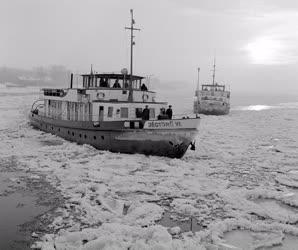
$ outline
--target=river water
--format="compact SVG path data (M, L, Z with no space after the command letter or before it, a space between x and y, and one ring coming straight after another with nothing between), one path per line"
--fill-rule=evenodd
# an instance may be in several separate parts
M64 205L56 209L54 219L49 225L49 231L55 235L48 235L46 244L44 238L39 238L46 233L37 233L38 246L56 247L56 249L92 248L98 246L119 249L129 246L138 249L155 246L161 246L165 249L187 249L187 246L197 246L192 249L263 249L294 249L298 236L298 128L298 100L265 103L260 101L252 100L247 103L234 103L230 114L226 116L202 116L196 151L188 151L183 159L170 159L163 157L118 154L97 150L87 145L80 146L51 135L32 129L27 122L27 115L33 100L38 97L37 89L27 88L2 88L0 102L0 161L1 165L0 206L0 239L2 246L11 246L11 241L24 239L18 226L43 214L49 209L48 205L38 203L38 194L31 192L23 192L29 180L43 179L42 183L50 183L64 199ZM172 102L175 113L175 108L183 104Z

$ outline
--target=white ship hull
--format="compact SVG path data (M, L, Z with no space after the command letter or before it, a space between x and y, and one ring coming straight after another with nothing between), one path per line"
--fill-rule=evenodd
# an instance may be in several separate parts
M203 101L195 101L194 104L194 113L198 114L213 115L225 115L229 113L230 109L230 104L226 102L222 102L206 100L201 100Z

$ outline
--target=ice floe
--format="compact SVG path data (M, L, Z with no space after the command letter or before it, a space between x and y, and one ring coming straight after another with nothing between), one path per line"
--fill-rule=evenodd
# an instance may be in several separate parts
M88 145L81 146L43 132L32 129L26 122L26 115L34 96L28 95L13 97L13 101L5 97L0 103L6 121L0 121L0 142L1 164L12 161L17 168L24 171L34 171L31 180L38 180L38 173L46 176L47 180L59 190L65 199L65 204L57 211L57 216L50 226L52 233L42 236L34 246L37 249L50 250L57 249L220 249L235 249L242 247L231 239L245 237L251 238L252 248L271 247L280 244L286 244L285 239L296 240L298 235L297 222L298 195L295 190L298 186L297 129L291 119L297 119L297 109L275 109L264 107L252 107L260 112L244 112L236 110L226 117L204 117L199 135L197 151L187 152L184 158L178 160L150 156L117 154L104 151L99 151Z

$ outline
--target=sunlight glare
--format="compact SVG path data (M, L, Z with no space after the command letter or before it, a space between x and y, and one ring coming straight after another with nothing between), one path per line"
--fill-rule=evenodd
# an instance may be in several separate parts
M259 38L255 40L255 41L248 44L244 49L248 52L251 59L252 63L257 64L274 64L281 63L279 57L283 48L283 47L280 41L278 40L266 37L262 37L264 38Z

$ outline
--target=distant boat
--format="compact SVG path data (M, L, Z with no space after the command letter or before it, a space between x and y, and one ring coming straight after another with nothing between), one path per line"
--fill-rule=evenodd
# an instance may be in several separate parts
M171 119L169 110L166 114L162 113L167 107L167 102L159 102L155 100L156 93L147 89L144 83L144 77L132 74L134 35L133 36L134 26L133 12L131 9L131 27L127 28L131 33L131 60L130 73L125 69L118 73L96 73L91 69L90 73L81 75L83 88L73 88L73 74L71 74L70 88L58 89L42 89L40 99L33 104L29 117L32 126L41 130L55 134L68 140L83 144L89 144L98 149L124 153L139 153L149 155L155 155L179 158L183 156L189 147L194 148L194 141L197 135L200 118L191 118Z
M197 89L195 93L194 108L194 114L217 115L225 115L229 113L230 109L230 91L226 90L226 86L221 84L215 83L215 61L214 59L213 72L213 79L212 84L203 84L199 89L199 74L200 68L198 68L198 80Z

